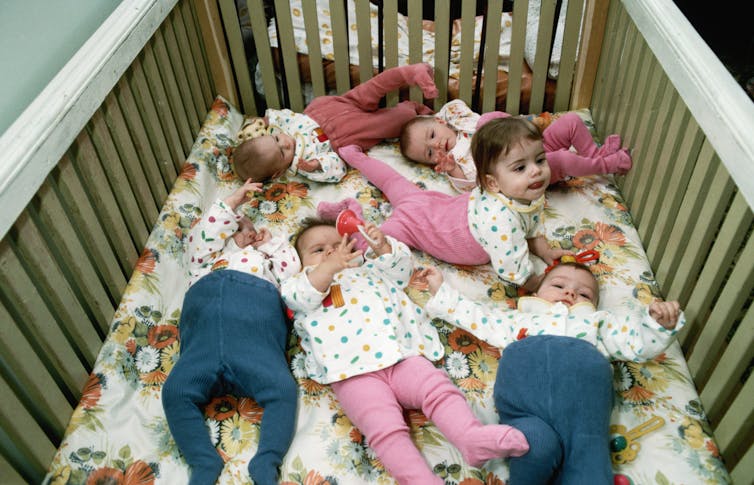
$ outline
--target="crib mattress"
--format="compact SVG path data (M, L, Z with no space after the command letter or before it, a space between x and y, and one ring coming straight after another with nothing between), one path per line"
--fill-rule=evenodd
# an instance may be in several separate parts
M169 483L186 483L189 472L169 432L161 404L161 387L179 356L179 319L183 296L188 284L184 255L186 236L195 219L218 197L225 197L239 185L228 162L243 115L221 98L216 100L151 234L114 317L110 331L47 476L47 483ZM617 451L614 469L628 479L622 483L647 484L730 483L677 342L663 355L643 365L619 362L614 364L615 400L611 423L626 428L615 432L613 445ZM602 293L601 305L623 315L635 314L659 292L630 216L610 176L572 179L549 190L545 221L548 238L571 250L598 249L602 255L597 267ZM290 367L300 386L297 433L282 466L281 484L394 484L359 432L341 412L330 388L305 378L303 353L294 334L289 344ZM296 177L271 182L243 210L274 233L294 233L302 218L315 215L317 202L353 196L362 202L365 218L379 224L390 212L390 203L356 171L352 169L338 185L313 183ZM226 464L218 484L250 483L246 467L256 448L262 410L250 397L229 395L216 397L204 408L208 432ZM498 420L491 397L500 351L443 322L435 321L447 352L442 364L482 422L492 423ZM491 460L481 468L470 467L419 410L406 412L414 440L434 471L449 484L504 484L508 476L506 460ZM488 266L454 267L415 251L416 266L439 264L449 281L471 297L510 304L517 291L500 283ZM404 160L395 143L386 142L371 149L370 154L389 163L422 187L453 193L448 181L426 168ZM650 430L627 444L620 439L645 424ZM422 305L429 294L410 285L408 295ZM581 117L591 126L589 112L580 110ZM542 115L536 120L545 124L552 118Z

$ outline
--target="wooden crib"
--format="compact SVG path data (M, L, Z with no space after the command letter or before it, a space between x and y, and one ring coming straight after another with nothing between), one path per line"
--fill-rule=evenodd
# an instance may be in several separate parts
M84 387L147 238L193 144L206 113L218 93L248 114L256 114L263 98L254 90L234 0L126 0L2 138L3 159L0 187L2 353L0 419L2 423L0 483L41 482ZM752 233L754 194L754 106L670 0L587 0L584 4L570 0L554 104L555 110L590 108L599 135L621 133L637 164L619 183L665 298L680 300L690 321L679 337L690 371L733 483L754 484L754 311L751 307L754 282L754 239ZM248 0L266 106L304 110L304 101L286 1L274 0L282 61L278 70L270 50L262 0ZM497 44L485 41L479 61L472 63L473 40L461 41L459 96L480 113L494 109L495 90L480 91L471 83L474 71L496 72ZM532 69L531 111L543 105L556 2L542 2L537 57ZM527 0L514 1L507 111L518 114ZM348 58L340 55L347 47L344 1L330 0L338 92L350 88ZM395 64L397 0L380 2L386 68ZM435 108L447 101L448 29L436 28L435 71L440 94ZM498 37L503 0L487 1L484 40ZM435 26L450 25L448 0L435 0ZM408 2L410 33L421 30L421 2ZM465 30L472 32L476 2L463 0ZM322 70L311 70L313 94L325 94ZM357 24L368 25L369 3L357 0ZM410 37L411 62L421 62L421 38ZM358 29L359 46L369 47L369 30ZM310 39L318 35L303 2ZM363 81L372 75L370 61L359 66ZM310 56L317 59L316 43L311 43Z

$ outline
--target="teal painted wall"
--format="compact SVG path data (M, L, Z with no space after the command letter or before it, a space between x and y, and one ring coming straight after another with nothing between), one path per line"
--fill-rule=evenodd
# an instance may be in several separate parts
M36 97L75 53L115 9L122 0L0 0L0 133L4 132Z

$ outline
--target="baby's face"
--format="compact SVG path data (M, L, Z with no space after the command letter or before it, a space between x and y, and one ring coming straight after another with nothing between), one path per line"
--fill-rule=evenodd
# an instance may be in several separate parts
M276 178L282 175L292 164L295 154L296 143L294 138L289 135L282 133L277 134L261 136L258 141L260 151L268 156L268 161L271 165L270 168L273 174L271 178Z
M239 220L239 227L236 233L233 234L234 241L239 248L243 248L252 244L256 239L257 231L252 222L248 217L245 216Z
M428 118L410 126L405 135L408 139L406 154L409 158L415 161L426 164L433 165L437 163L437 159L445 155L452 150L456 143L457 136L456 131L443 121L435 118Z
M569 306L582 302L590 302L596 307L598 301L599 291L597 282L592 273L585 269L569 265L560 264L549 271L545 277L535 295L552 303L561 302Z
M311 266L315 266L319 264L341 244L342 237L333 226L316 226L307 230L299 236L297 244L300 259L304 267Z
M540 198L545 192L550 180L550 170L546 159L542 141L523 139L521 142L511 147L507 154L501 153L497 160L492 168L492 173L485 175L485 189L494 192L499 192L510 198L526 204Z

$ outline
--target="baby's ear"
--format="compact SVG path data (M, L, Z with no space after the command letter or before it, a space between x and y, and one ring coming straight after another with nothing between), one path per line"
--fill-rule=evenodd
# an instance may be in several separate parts
M496 179L490 174L486 174L484 177L484 189L490 192L499 192L499 186Z

